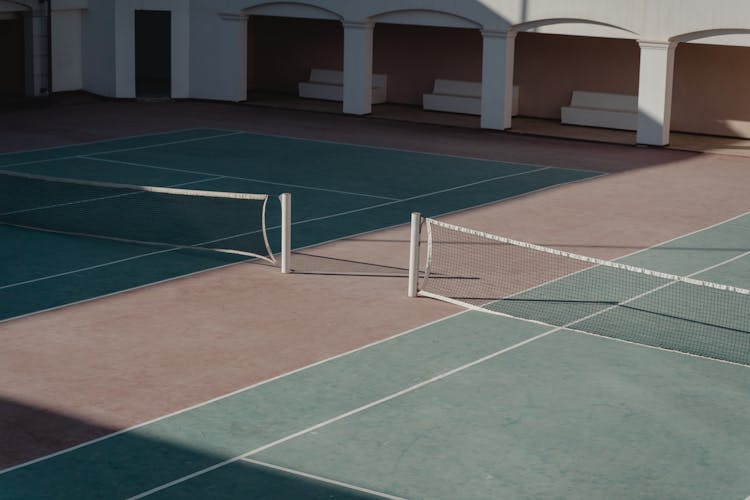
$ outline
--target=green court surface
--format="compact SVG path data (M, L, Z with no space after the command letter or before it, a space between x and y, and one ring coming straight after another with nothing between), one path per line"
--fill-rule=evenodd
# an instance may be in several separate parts
M480 160L210 129L196 129L41 150L0 155L0 171L136 185L165 186L205 190L270 194L268 212L269 238L274 251L278 251L280 209L275 197L284 191L293 193L293 247L299 248L404 223L412 210L434 215L470 208L564 183L592 178L602 174L595 172ZM0 321L154 283L240 261L240 256L172 249L23 229L0 224ZM33 192L0 198L0 213L36 209ZM52 218L66 210L67 199L54 199L38 203L56 205L47 211ZM93 225L108 224L96 203L89 203Z
M750 368L478 312L465 312L166 417L0 474L0 492L10 498L42 498L53 492L63 498L447 498L636 498L663 499L748 498L750 487ZM738 286L750 286L749 215L629 256L624 262L653 265L662 262L670 272L713 279L724 277Z

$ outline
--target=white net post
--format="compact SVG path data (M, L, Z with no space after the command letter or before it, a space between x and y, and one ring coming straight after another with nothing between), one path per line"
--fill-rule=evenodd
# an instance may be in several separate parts
M420 254L420 234L422 218L420 213L414 211L411 215L410 252L408 283L408 297L417 297L419 272Z
M291 243L291 193L282 193L279 197L281 205L281 263L280 265L282 273L290 273Z

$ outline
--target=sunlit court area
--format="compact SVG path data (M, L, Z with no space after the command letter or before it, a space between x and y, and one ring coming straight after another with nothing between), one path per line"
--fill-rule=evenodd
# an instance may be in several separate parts
M511 0L305 0L297 3L248 0L0 0L0 499L633 499L750 499L750 110L750 5L743 1Z

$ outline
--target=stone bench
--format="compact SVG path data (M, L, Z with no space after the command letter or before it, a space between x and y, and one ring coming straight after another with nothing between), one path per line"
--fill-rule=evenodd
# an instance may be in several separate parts
M636 131L637 127L638 101L637 96L583 91L573 91L570 105L561 108L561 120L562 124L568 124L607 128Z
M481 115L481 82L461 81L456 80L436 79L434 83L433 92L429 94L423 94L423 108L429 110L476 115ZM513 97L512 114L517 116L519 96L518 86L513 86Z
M338 70L312 69L309 81L298 83L299 97L336 101L343 101L343 72ZM386 102L387 86L387 76L383 74L372 74L372 104L378 104Z

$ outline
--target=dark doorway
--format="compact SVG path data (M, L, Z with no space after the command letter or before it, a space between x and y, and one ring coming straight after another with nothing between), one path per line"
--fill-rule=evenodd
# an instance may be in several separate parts
M21 14L12 14L5 17L0 17L0 102L5 103L22 101L25 94L25 63L26 57L25 53L24 20Z
M171 13L167 11L154 11L140 10L135 12L135 35L136 97L169 97L171 93Z

